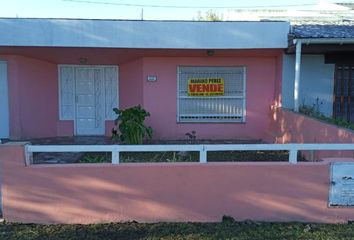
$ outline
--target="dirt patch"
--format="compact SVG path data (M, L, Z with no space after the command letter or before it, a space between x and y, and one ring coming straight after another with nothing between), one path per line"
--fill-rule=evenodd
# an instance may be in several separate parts
M85 154L84 153L68 152L63 152L57 153L53 152L53 153L42 152L40 153L34 153L33 156L33 163L36 164L49 164L68 163L75 163L80 161Z
M287 151L216 151L214 152L208 152L207 156L208 162L289 162L289 155ZM122 152L120 155L120 163L143 163L166 162L199 162L199 152L179 152L176 151L172 152ZM111 163L111 153L85 153L78 162L81 163ZM299 153L298 161L306 161Z

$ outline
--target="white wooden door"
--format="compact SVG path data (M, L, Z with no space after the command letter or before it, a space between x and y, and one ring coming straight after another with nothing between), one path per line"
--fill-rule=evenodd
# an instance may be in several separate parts
M105 117L104 94L104 72L102 68L79 67L75 69L75 100L76 102L75 106L76 110L75 123L76 135L104 135L105 129Z
M9 110L8 93L8 89L7 68L7 62L3 61L0 61L0 138L8 138L9 136Z

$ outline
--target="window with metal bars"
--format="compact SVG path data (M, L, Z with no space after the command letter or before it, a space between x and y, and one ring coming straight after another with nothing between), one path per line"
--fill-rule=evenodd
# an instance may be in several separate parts
M245 122L246 113L245 106L246 67L216 67L194 66L179 66L177 72L178 89L177 92L177 122ZM216 79L223 82L219 90L223 90L221 91L213 93L206 85L199 86L201 91L207 89L208 93L207 94L203 93L192 95L190 92L193 87L191 85L191 81L195 80L203 82L212 81Z
M354 98L354 65L349 65L337 64L336 67L335 74L334 91L334 95L333 114L334 118L339 119L345 120L350 122L354 122L354 102L353 104Z

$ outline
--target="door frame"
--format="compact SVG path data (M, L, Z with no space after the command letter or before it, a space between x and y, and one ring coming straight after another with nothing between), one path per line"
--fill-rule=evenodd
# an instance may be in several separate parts
M102 89L101 91L103 92L102 97L103 103L105 98L104 85L104 79L105 81L104 74L104 68L102 67L90 67L82 65L83 66L78 66L74 68L74 97L75 95L74 102L74 110L75 108L74 115L74 132L75 136L85 136L96 135L98 136L105 135L105 120L106 122L104 115L104 106L102 112L103 116L102 123L103 125L100 133L98 134L80 134L78 133L77 120L78 105L77 94L77 72L75 72L79 69L88 69L93 70L98 69L102 70L103 75L101 76L103 77L102 80L101 85Z
M8 69L8 65L7 61L3 60L0 60L0 67L3 68L4 72L0 71L0 80L0 92L0 99L2 99L0 102L0 116L1 114L0 121L0 125L1 129L4 129L3 132L0 132L0 138L9 138L10 136L10 124L9 117L10 119L9 98L9 88Z
M334 72L333 99L333 110L332 114L334 118L338 119L342 118L347 121L353 123L354 121L352 117L353 116L352 109L354 95L353 97L352 93L353 92L352 85L352 81L354 81L354 77L353 73L354 67L354 63L336 63ZM343 84L344 80L344 72L348 70L348 78L345 87ZM341 110L337 111L337 104L338 102ZM339 78L339 72L342 75ZM346 115L345 119L342 115ZM346 97L344 92L347 92ZM340 93L338 95L338 88ZM347 104L345 109L345 103ZM347 70L344 68L348 68ZM340 82L340 84L337 83Z
M86 136L84 135L78 135L77 132L77 125L76 121L77 117L76 116L77 112L76 105L76 69L79 68L89 68L93 69L98 68L103 69L108 67L111 68L115 68L116 70L117 92L117 107L119 107L119 66L117 65L88 65L68 64L58 64L58 100L59 120L62 121L69 120L73 121L73 132L74 136ZM73 67L74 81L73 87L74 95L73 103L74 107L73 117L69 119L65 118L63 119L59 116L62 116L61 112L61 108L60 104L62 96L61 95L61 90L60 81L61 77L60 70L61 67ZM105 128L106 121L114 120L115 119L105 117L104 115L103 125L104 123L104 131L102 135L96 135L99 136L103 136L105 135L106 127ZM105 99L106 95L105 91L103 90L104 94L103 98ZM105 81L106 80L104 76L103 81Z

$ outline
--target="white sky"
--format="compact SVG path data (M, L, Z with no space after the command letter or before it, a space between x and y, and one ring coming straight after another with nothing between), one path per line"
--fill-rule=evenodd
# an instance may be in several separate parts
M78 18L101 19L141 19L142 11L144 20L191 20L197 16L199 12L204 12L213 8L218 14L224 14L229 8L238 9L266 8L271 9L316 9L316 5L320 2L354 2L346 0L297 0L250 0L246 1L230 0L158 0L0 0L0 17L19 17L23 18L27 17L44 18ZM158 6L175 6L173 7L156 7Z

